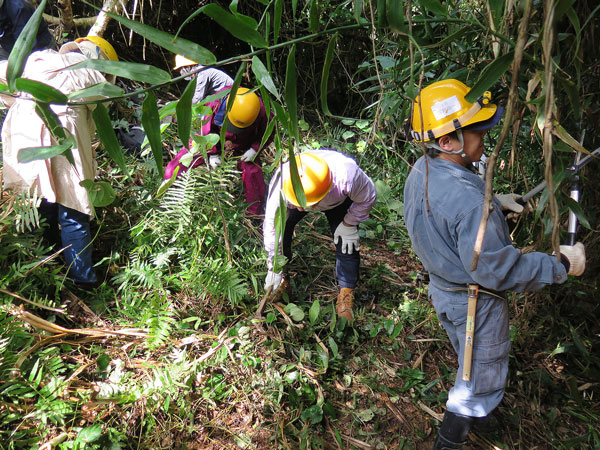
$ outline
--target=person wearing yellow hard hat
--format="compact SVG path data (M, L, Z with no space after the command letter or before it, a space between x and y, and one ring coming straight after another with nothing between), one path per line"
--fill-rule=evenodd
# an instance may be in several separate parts
M472 163L480 160L484 150L484 136L501 118L502 108L493 103L489 91L473 102L465 100L470 88L456 79L436 81L422 90L414 101L409 133L420 147L424 144L426 151L415 163L406 181L404 192L404 218L413 248L429 275L429 297L458 357L459 366L454 385L448 394L447 407L433 450L458 449L466 442L470 429L492 429L499 424L492 413L503 397L507 379L510 347L508 308L505 291L533 291L553 283L564 283L569 275L581 275L585 267L585 252L582 244L560 247L562 262L554 256L539 252L523 253L513 246L503 209L521 213L523 207L515 203L512 193L506 198L495 196L476 270L471 269L474 248L484 208L485 181L471 170ZM476 305L476 313L468 311L470 305Z
M86 188L79 183L85 180L94 180L97 167L92 147L95 131L92 111L95 105L72 102L68 105L52 104L53 109L67 133L75 138L76 146L71 151L74 164L70 163L64 153L45 160L19 161L19 149L56 145L56 142L45 124L36 112L36 103L26 96L16 98L10 108L2 126L2 140L4 188L19 192L36 193L43 198L39 211L44 221L44 236L49 244L54 245L56 250L63 248L68 277L80 285L93 285L98 279L93 267L90 222L93 210ZM85 68L75 69L70 68L88 59L117 59L114 47L100 37L87 37L63 45L59 52L48 50L34 52L28 58L22 77L43 83L59 90L65 95L108 81L100 71Z
M225 140L225 150L233 157L238 159L238 168L241 172L246 202L248 206L247 211L251 218L257 218L263 214L266 187L260 160L260 150L269 146L275 136L273 126L265 138L265 135L274 116L272 110L268 117L262 99L251 89L244 87L238 87L229 111L228 108L230 85L217 92L225 91L229 94L206 104L212 113L204 117L202 127L200 131L200 135L220 134L222 127L226 127ZM189 151L184 148L178 154L167 166L165 170L165 179L171 178L179 166L179 175L191 168L206 164L201 154L196 156L189 165L182 164L181 159ZM221 162L221 142L207 151L209 167L216 168Z
M295 226L309 211L322 211L328 220L336 249L336 277L340 288L336 305L337 316L353 321L353 306L354 290L359 278L360 253L358 225L366 220L376 199L377 193L374 183L353 159L337 151L324 149L300 153L295 159L301 184L307 203L303 208L296 196L292 180L289 162L285 163L275 175L270 183L263 227L264 245L268 255L268 272L265 282L265 289L277 289L285 276L275 254L275 219L281 196L286 202L286 223L280 248L288 261L292 258L291 244Z
M223 71L213 67L207 67L199 64L181 54L177 54L175 58L175 64L172 69L179 71L182 76L195 72L187 77L186 80L196 79L196 83L194 93L192 100L192 104L197 104L208 96L213 94L228 86L232 86L234 81L228 74Z

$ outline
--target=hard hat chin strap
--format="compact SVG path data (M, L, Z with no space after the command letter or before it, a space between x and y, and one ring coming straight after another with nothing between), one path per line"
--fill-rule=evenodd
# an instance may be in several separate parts
M459 149L450 151L451 150L446 150L441 147L436 143L427 143L427 147L435 149L447 154L456 154L460 155L464 162L468 164L472 162L470 158L464 152L464 139L463 134L461 129L455 130L461 146Z

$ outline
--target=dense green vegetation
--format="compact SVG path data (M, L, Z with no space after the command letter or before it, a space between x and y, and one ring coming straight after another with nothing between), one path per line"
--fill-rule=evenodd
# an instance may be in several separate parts
M146 1L145 26L113 22L106 33L124 60L140 62L140 45L128 47L120 27L133 27L135 39L147 38L148 54L170 56L145 62L162 69L137 78L133 69L120 69L138 93L107 92L113 123L142 123L150 135L160 129L133 100L138 98L165 123L157 146L136 157L104 143L99 147L100 181L113 203L96 208L94 252L104 282L96 291L83 291L66 279L60 254L48 254L36 224L36 200L2 191L0 226L0 448L114 449L123 448L251 449L430 448L456 371L455 356L417 277L420 266L412 253L402 218L402 188L411 164L422 150L404 140L403 125L418 87L452 76L512 107L504 137L500 128L489 134L490 152L499 142L494 191L525 192L552 173L555 188L540 195L535 212L522 217L512 233L517 246L552 252L554 231L564 233L569 205L581 218L580 238L587 245L587 275L536 293L510 295L512 344L509 386L499 410L503 426L496 436L472 436L472 448L600 448L598 284L598 199L594 161L581 173L582 201L579 207L569 200L566 174L579 140L588 151L599 147L600 64L595 56L600 11L593 1L503 2L417 0L405 3L386 1L285 1L227 3L191 16L198 2L180 2L160 11ZM260 316L256 316L266 270L261 233L247 217L235 161L228 160L214 172L200 169L186 173L167 189L161 188L163 157L170 160L195 127L191 105L176 104L187 85L167 72L172 52L180 50L156 30L174 35L188 16L180 35L210 49L212 42L235 41L236 54L193 50L236 75L236 83L259 86L264 100L276 112L276 140L263 157L267 180L283 158L308 148L332 147L352 155L378 185L378 202L361 230L363 266L353 327L335 320L335 256L324 217L311 214L296 230L290 294L268 301ZM219 35L196 37L192 30L205 26ZM543 132L545 116L552 145L544 147ZM518 28L523 25L523 48L518 45Z

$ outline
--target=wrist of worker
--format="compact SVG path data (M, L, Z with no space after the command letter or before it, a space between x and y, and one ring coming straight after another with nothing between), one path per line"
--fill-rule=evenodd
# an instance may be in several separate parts
M560 263L564 266L567 273L569 272L570 268L570 262L567 257L563 254L561 252L560 257Z

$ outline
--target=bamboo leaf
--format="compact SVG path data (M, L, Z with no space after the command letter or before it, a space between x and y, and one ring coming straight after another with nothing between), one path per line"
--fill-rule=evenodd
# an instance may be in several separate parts
M131 20L113 13L108 13L109 16L131 30L152 42L173 53L185 55L186 57L203 65L213 65L217 60L213 53L201 46L191 41L175 36L139 22Z
M362 19L363 7L363 1L361 0L353 0L353 11L355 19L357 23L361 23Z
M279 37L281 26L281 22L283 11L283 0L275 0L274 10L273 33L273 44L277 44Z
M592 228L587 217L583 211L580 204L569 197L566 197L565 200L566 204L571 211L577 216L579 223L587 229L591 230Z
M474 102L486 91L495 84L500 77L507 71L512 63L514 56L514 52L510 52L497 58L489 64L483 69L479 78L465 98L466 102Z
M176 107L178 134L183 145L187 147L190 138L192 118L191 112L193 96L196 84L196 80L194 79L188 83Z
M318 0L311 0L309 12L309 31L313 33L318 32L319 28L320 11L319 10Z
M71 136L57 145L44 147L35 147L23 148L18 151L17 157L18 163L26 163L37 160L45 160L62 154L66 151L75 147L76 143L73 137Z
M32 50L41 21L43 16L43 12L47 4L47 0L42 0L19 35L8 58L8 63L6 71L6 78L11 91L16 91L16 80L21 77L28 57Z
M70 132L62 126L62 124L55 112L51 109L49 104L42 102L36 101L35 109L37 113L42 119L56 142L61 143L70 136ZM65 156L71 164L75 163L71 150L67 149L64 153Z
M287 60L285 90L285 98L289 114L290 133L299 141L299 136L297 112L297 74L295 60L296 45L294 44L291 49Z
M96 125L97 133L105 149L110 156L118 165L123 173L128 177L130 176L122 151L118 141L109 116L107 108L102 104L98 104L92 113L92 116Z
M438 16L447 16L448 14L447 8L443 6L439 0L420 0L419 4L427 10L433 13Z
M74 100L82 98L87 99L87 98L102 97L111 98L123 96L125 91L112 83L107 82L103 82L77 91L72 93L67 96L69 100Z
M266 48L268 45L264 38L256 29L249 26L247 21L241 18L240 15L235 16L229 13L217 4L212 3L202 7L197 11L204 13L215 21L235 37L257 48Z
M503 19L505 0L488 0L489 7L491 12L493 22L497 30Z
M382 28L387 26L386 10L386 0L377 0L377 26L378 28Z
M387 22L389 26L393 31L408 34L409 32L408 26L404 20L404 16L403 3L396 0L386 0L386 16Z
M295 156L291 145L288 151L289 161L289 167L293 190L296 197L297 202L302 208L306 208L306 198L304 190L299 176L298 169Z
M591 153L583 147L575 138L568 133L566 129L557 122L553 122L552 133L556 136L562 141L570 147L579 152L587 154Z
M24 78L18 78L15 80L16 90L30 93L33 97L41 102L52 104L66 104L68 100L67 96L53 87L41 82Z
M253 56L252 61L252 70L256 77L265 88L272 94L277 98L279 98L279 93L273 81L269 72L261 60L257 56Z
M555 8L554 15L554 21L555 23L559 21L569 9L572 9L572 7L575 3L575 0L559 0L555 2L554 10Z
M147 93L142 106L142 115L141 122L151 147L152 151L159 174L162 179L164 176L163 159L162 144L160 136L160 122L156 98L152 91L147 92Z
M332 115L328 107L327 95L328 91L328 83L331 65L333 60L334 52L337 42L338 36L337 32L330 40L326 52L326 54L322 72L320 91L321 97L321 105L323 112L327 115L332 116Z
M100 59L88 59L66 69L72 70L82 68L87 68L137 81L144 82L150 84L162 84L171 81L171 76L165 71L146 64L135 63L120 61L111 61Z
M104 207L112 204L116 197L116 195L112 187L108 182L104 181L95 182L95 181L88 179L84 179L79 184L86 189L91 204L95 207Z
M319 316L320 310L320 303L318 299L315 299L309 310L309 318L311 325L315 324Z

